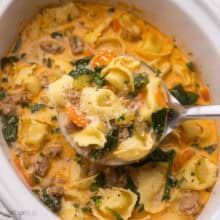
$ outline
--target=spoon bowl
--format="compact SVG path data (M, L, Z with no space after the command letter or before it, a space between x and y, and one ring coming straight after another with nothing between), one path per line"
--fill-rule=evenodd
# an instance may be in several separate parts
M208 118L215 118L220 116L220 105L196 106L189 106L185 107L171 94L163 81L162 82L162 88L167 98L169 108L172 109L172 117L166 120L162 135L156 140L151 148L146 155L145 153L142 158L138 160L121 160L117 158L112 154L108 154L101 158L95 158L91 157L91 149L81 147L76 143L74 141L71 135L68 131L63 122L67 119L68 115L64 112L58 112L58 122L62 133L67 141L76 151L79 154L90 161L97 164L109 166L122 166L132 164L137 164L143 160L158 147L165 137L168 135L184 121L189 119ZM156 71L150 66L144 62L140 61L147 71L147 73L151 73L156 74Z

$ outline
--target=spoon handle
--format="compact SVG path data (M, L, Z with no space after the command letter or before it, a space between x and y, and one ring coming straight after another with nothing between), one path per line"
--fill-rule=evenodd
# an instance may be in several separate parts
M187 119L205 118L213 118L220 117L220 105L209 105L205 106L196 106L190 107L185 109L184 118Z

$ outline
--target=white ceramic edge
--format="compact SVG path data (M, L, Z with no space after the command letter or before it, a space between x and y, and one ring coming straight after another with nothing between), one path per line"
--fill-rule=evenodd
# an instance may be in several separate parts
M0 179L1 183L0 188L0 192L1 198L9 209L16 214L17 219L21 219L28 220L32 219L35 220L46 219L48 220L57 218L52 214L38 202L20 180L12 168L8 160L4 155L2 149L0 149L0 168L1 166ZM208 31L207 35L209 35L210 43L211 41L216 49L216 54L220 54L220 43L218 38L219 30L217 26L213 25L212 17L208 16L203 9L199 10L197 5L198 1L194 0L189 1L171 0L172 1L184 10L195 23L199 24L200 28L202 28L204 32ZM220 220L220 211L216 209L214 212L209 212L198 219L203 220ZM5 0L0 2L0 15L7 7L13 0ZM220 196L220 187L218 183L214 189L214 193L218 193ZM212 198L205 209L209 209L212 210ZM7 174L7 179L10 179L10 185L4 178ZM22 216L22 212L26 211L30 214ZM19 218L19 212L21 212L22 218ZM218 205L216 203L214 200L214 205ZM214 40L213 41L213 36L216 36ZM210 218L211 213L214 215ZM15 183L15 187L11 186ZM192 11L197 13L191 13ZM5 170L8 173L4 173Z

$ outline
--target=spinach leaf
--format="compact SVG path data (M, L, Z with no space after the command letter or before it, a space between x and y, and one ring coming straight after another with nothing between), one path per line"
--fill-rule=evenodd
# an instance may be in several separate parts
M4 138L7 142L13 142L17 140L18 124L19 120L17 116L16 115L12 115L10 116L3 116L2 119L3 126L2 131Z
M199 95L195 93L188 91L185 90L181 84L180 84L176 86L170 90L171 94L183 105L192 105L196 103L199 97Z
M151 117L153 130L157 137L159 139L163 133L165 128L166 128L166 124L175 117L177 113L172 109L167 108L163 108L163 109L157 111L153 113Z
M92 58L92 56L88 56L90 57L86 57L78 60L72 63L72 64L76 66L77 70L78 69L83 66L83 67L89 64Z
M91 199L94 203L97 208L99 208L101 203L101 196L92 196Z
M113 128L113 129L109 131L106 137L106 142L104 148L100 150L91 150L89 154L90 154L91 157L95 159L99 159L103 157L106 153L110 152L116 148L118 143L118 139L119 129L117 128Z
M95 178L95 182L90 185L90 191L94 192L98 191L99 188L103 188L106 184L106 178L104 174L103 173L99 173L99 175Z
M177 185L177 181L172 175L172 171L173 163L176 153L174 150L170 150L168 153L168 159L167 157L168 161L167 160L168 164L168 167L166 176L166 180L164 192L162 199L162 201L167 200L169 200L171 196L170 195L171 188L173 188Z
M141 74L137 74L134 78L134 80L135 90L143 89L142 88L146 85L147 85L149 81L147 76L144 75L140 73Z
M217 148L217 145L215 144L207 146L204 148L204 152L205 151L209 154L211 154L215 152Z
M3 100L6 96L6 94L4 90L0 89L0 100Z
M87 57L76 61L73 63L76 67L76 69L71 71L71 72L68 74L74 78L76 78L82 75L87 75L91 76L93 82L99 87L103 86L105 83L105 82L104 78L100 76L101 71L103 67L97 67L93 70L88 68L87 66L91 60L92 57Z
M137 188L134 182L133 181L133 180L130 175L127 175L127 179L126 188L131 190L133 192L137 194L138 194L139 197L139 194L137 190Z
M195 72L195 66L193 62L191 61L187 63L186 64L186 65L189 70L193 72L194 70Z
M29 105L29 107L32 113L34 113L44 108L46 108L46 105L42 103L37 103Z
M52 211L56 213L59 211L60 211L61 207L61 200L62 196L58 195L52 195L50 194L48 189L44 189L39 195L40 200Z
M21 59L19 57L15 56L7 56L9 57L5 57L1 58L0 63L0 68L3 69L4 69L6 65L12 65L12 64L17 62Z
M106 209L115 217L115 220L123 220L123 219L120 215L119 213L114 210L107 207Z

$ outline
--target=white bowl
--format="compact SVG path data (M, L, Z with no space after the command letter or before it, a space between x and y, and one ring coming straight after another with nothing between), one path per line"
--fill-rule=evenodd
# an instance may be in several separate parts
M127 0L126 2L132 3L143 10L143 15L153 24L165 33L169 35L175 36L178 46L182 47L187 52L192 52L194 59L201 69L204 78L210 85L214 101L220 104L220 38L220 19L217 8L218 0L214 0L212 5L210 0L193 0L189 1L173 0ZM0 137L0 143L2 147L0 149L0 166L1 170L0 175L0 199L11 213L15 219L36 220L46 220L58 219L53 214L38 201L22 182L12 167L7 157L7 148L2 137ZM27 23L36 12L42 7L51 3L59 3L59 0L39 0L35 1L25 0L0 0L0 57L5 54L21 28L23 23ZM201 220L220 220L220 180L218 180L212 194L211 198L198 219Z

